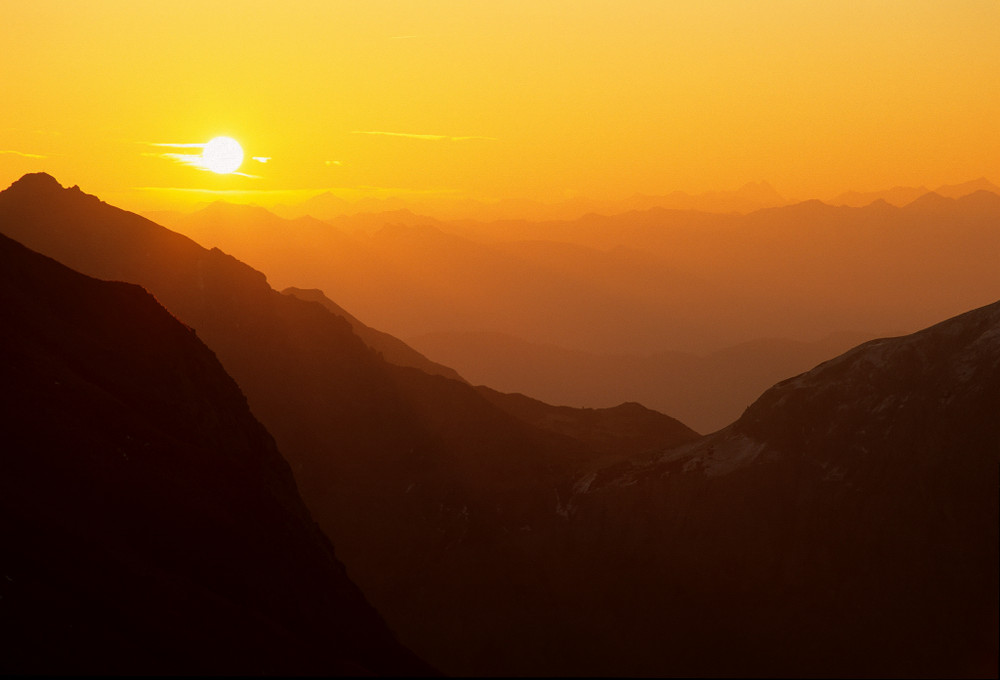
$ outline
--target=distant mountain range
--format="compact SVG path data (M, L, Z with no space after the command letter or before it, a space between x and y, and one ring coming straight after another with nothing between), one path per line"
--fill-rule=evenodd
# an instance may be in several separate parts
M900 207L911 203L924 195L932 192L927 187L900 187L873 192L863 192L851 191L843 193L829 201L830 205L839 206L862 207L878 201L884 201L889 204ZM935 189L932 193L948 198L960 198L979 191L986 191L996 194L1000 194L1000 188L985 178L980 178L968 182L952 185L944 185Z
M748 183L736 191L716 191L694 194L676 191L663 195L635 195L621 200L598 200L580 197L552 203L529 200L507 199L493 202L470 200L456 200L446 197L436 199L415 197L407 200L396 197L382 199L368 198L352 201L341 198L330 192L323 192L296 205L275 206L274 213L286 218L296 218L307 216L325 220L368 213L380 213L410 210L442 219L504 220L509 219L549 220L577 219L589 213L614 214L657 207L670 209L728 213L744 213L763 208L783 205L788 202L766 181Z
M0 232L91 276L141 284L197 335L167 317L156 337L202 357L194 374L207 376L204 342L242 389L252 412L268 428L290 465L304 500L356 583L404 643L445 673L471 675L995 676L997 672L1000 424L1000 303L993 303L910 336L872 341L767 390L735 423L703 438L673 419L632 404L593 410L554 407L519 395L507 395L416 368L421 359L393 344L397 365L371 347L387 339L336 313L338 305L311 292L312 302L272 290L263 274L233 258L41 175L32 175L0 194ZM963 256L969 259L960 283L924 311L957 304L963 285L988 281L997 196L982 191L959 200L931 196L905 209L870 205L860 226L844 227L845 209L807 203L739 218L687 216L729 250L703 261L722 268L778 250L770 264L801 274L803 300L823 292L809 268L832 256L846 278L879 261L885 283L917 266L929 280L916 294L932 290ZM126 341L102 340L94 378L164 386L160 397L138 397L149 423L164 422L164 432L213 432L218 421L200 399L201 385L180 363L147 357L158 347L136 340L126 305L100 303L59 307L56 319L103 314ZM680 216L653 210L642 219L585 220L575 224L582 242L554 248L562 272L589 265L594 241L646 236L649 249L676 247ZM511 251L452 233L404 226L378 236L431 272L444 265L435 255L463 238L471 273ZM286 545L265 523L251 543L216 543L204 574L231 555L252 555L279 545L258 568L269 569ZM132 420L112 409L93 451L110 471ZM72 450L76 428L33 428L44 456ZM44 477L35 474L2 500L21 518ZM239 454L220 434L213 449L252 461L257 440L246 434ZM75 401L44 419L65 424L91 420ZM357 629L368 645L388 644L401 663L416 663L377 635L377 621ZM12 376L35 364L28 335L20 354L3 368ZM13 554L26 575L36 574L30 542L22 538ZM296 629L310 642L333 626L316 611L315 623ZM112 359L122 352L160 371L120 370ZM386 260L368 260L366 286L382 286ZM50 321L49 337L74 347L77 335ZM157 508L185 491L171 487L149 493ZM230 417L252 429L252 417L232 399ZM253 600L269 592L266 578L239 592ZM41 609L65 617L65 600L54 597ZM145 299L134 286L92 283ZM40 648L46 638L29 630L19 639ZM264 215L260 234L288 224ZM31 423L32 399L11 417ZM58 393L30 371L23 382ZM164 450L163 461L184 460L191 452ZM297 591L276 608L283 613L298 606ZM29 535L33 525L17 518L7 524ZM122 550L136 549L134 534L123 534ZM548 245L517 260L549 257ZM292 574L281 583L319 587ZM65 533L46 549L67 550ZM330 227L307 220L301 233ZM225 496L224 511L245 507ZM150 551L172 545L153 538ZM331 235L348 246L353 235ZM940 237L942 220L953 242ZM209 452L194 458L215 465ZM240 645L261 639L240 634Z
M409 344L427 355L455 367L475 385L488 385L505 392L524 393L550 403L578 407L608 406L632 399L664 413L670 413L700 432L712 432L733 422L753 400L776 381L798 374L870 337L856 333L842 333L809 343L778 339L760 339L703 355L686 352L663 352L651 355L601 354L531 343L498 333L432 333L409 339Z
M522 219L531 221L574 220L589 214L613 215L656 208L672 210L746 214L760 209L788 205L795 202L785 198L766 181L749 183L734 191L712 191L695 194L678 191L657 195L638 194L619 200L599 200L581 197L548 203L539 201L506 199L497 201L456 200L448 196L436 197L343 199L331 192L322 192L298 204L274 206L273 212L282 217L291 219L309 216L322 220L390 212L411 211L443 220L472 220L485 221ZM868 192L846 191L825 202L834 206L864 207L880 199L900 208L932 190L926 187L897 186L889 189ZM946 197L957 198L982 190L1000 194L1000 188L985 177L957 184L940 186L932 191Z
M956 200L929 193L901 209L881 202L861 208L834 207L815 201L736 215L654 209L608 217L593 216L571 221L444 222L402 211L340 218L326 223L312 219L284 220L260 208L215 204L170 225L207 246L218 246L267 273L277 285L318 289L373 327L405 340L436 363L453 368L468 380L563 405L596 407L634 400L669 414L704 433L720 428L737 416L763 389L867 338L907 332L1000 296L1000 273L994 253L1000 252L1000 196L981 189Z

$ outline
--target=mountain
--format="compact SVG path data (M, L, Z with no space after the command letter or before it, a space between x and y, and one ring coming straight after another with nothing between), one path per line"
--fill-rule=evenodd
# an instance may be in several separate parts
M610 555L642 555L642 563L623 559L607 573L610 580L626 584L608 599L632 616L624 620L609 612L616 625L603 633L630 641L652 630L670 631L672 672L694 675L941 677L995 677L997 672L1000 506L996 476L1000 452L1000 305L999 301L908 336L871 341L767 390L733 425L693 443L595 472L567 503L579 536L589 532L578 559L608 562ZM642 675L658 667L654 655L640 662L638 645L635 665L625 672Z
M600 200L580 196L552 203L526 199L503 199L495 201L456 199L450 196L436 196L413 197L406 200L398 198L364 198L354 201L346 200L326 191L293 206L276 206L274 211L283 217L292 218L308 216L327 221L359 216L365 213L407 212L411 210L443 220L470 219L485 221L519 219L542 220L574 220L591 213L609 215L655 207L682 210L698 210L721 213L743 213L788 203L768 182L750 182L735 191L713 191L697 194L676 191L663 195L636 195L622 199Z
M847 191L828 202L832 205L838 206L863 207L880 200L897 207L901 207L911 203L931 190L924 186L914 187L906 187L898 186L888 190L869 192ZM948 198L960 198L979 191L986 191L1000 195L1000 188L985 178L980 178L972 181L951 185L942 185L932 192Z
M576 478L604 459L578 439L534 426L495 406L465 383L386 362L353 332L348 321L320 305L273 291L263 275L217 249L208 250L141 217L110 206L76 188L64 189L48 175L27 175L0 194L0 230L87 274L139 283L200 336L242 388L253 413L266 425L291 465L302 496L321 528L331 537L350 575L407 646L442 671L459 674L557 673L567 667L576 647L576 619L582 614L578 591L561 585L563 574L574 565L562 550L551 550L566 520L563 504Z
M679 421L633 402L620 404L614 407L593 409L553 406L521 394L506 394L481 385L476 390L489 401L510 414L541 429L559 433L580 441L591 449L618 459L628 459L636 454L660 447L666 441L681 443L697 440L701 436Z
M600 354L529 342L499 333L451 333L429 334L409 339L410 344L426 355L457 369L474 384L488 385L501 391L527 394L549 403L577 407L602 407L633 399L662 413L670 413L699 432L711 432L730 424L767 388L873 336L856 333L840 333L815 342L798 342L785 339L765 338L704 354L688 352L662 352L648 355L630 354Z
M276 206L275 211L283 217L296 218L307 216L322 220L332 219L344 215L352 215L360 213L379 212L398 210L405 210L407 206L403 200L397 197L381 198L374 198L368 197L353 201L341 198L330 192L322 192L295 205L289 206Z
M655 208L607 217L596 215L570 221L443 222L408 214L346 218L322 226L273 218L271 227L262 237L236 210L196 215L178 229L206 245L220 247L265 272L279 285L320 289L367 324L405 340L432 333L496 333L594 354L647 356L671 351L704 354L765 337L807 341L858 329L880 334L907 333L1000 296L1000 276L992 256L1000 247L1000 209L985 191L944 202L938 210L876 203L860 208L836 207L814 201L759 210L748 214L716 214ZM644 401L638 394L620 400Z
M870 192L847 191L830 200L830 205L838 206L861 207L867 206L878 201L883 201L891 205L900 207L910 203L930 191L927 187L908 187L898 186L886 190Z
M0 450L0 634L3 640L0 671L19 674L242 674L291 675L427 674L429 670L398 643L352 582L300 499L289 468L268 433L251 414L243 394L191 328L182 325L138 285L91 280L0 235L0 377L0 425L5 443Z
M289 287L282 291L282 294L289 295L305 301L317 302L334 314L348 321L354 333L370 347L381 354L386 361L396 365L413 367L431 375L439 375L459 381L463 380L457 372L447 366L433 362L397 338L367 326L324 295L322 291L317 289L304 289Z
M1000 187L994 184L984 177L962 183L951 185L943 185L934 190L936 193L949 198L961 198L980 191L985 191L991 193L1000 195Z
M670 423L631 406L592 416L477 390L462 382L385 362L328 308L271 290L262 274L229 257L41 176L27 176L0 195L0 232L18 232L74 266L141 283L203 339L246 393L249 406L274 435L318 524L331 536L350 575L405 644L445 672L468 675L763 676L995 676L997 652L998 420L998 305L974 311L912 336L870 342L767 391L734 424L700 440L680 429L678 440L651 447L645 437ZM831 255L846 277L871 251L896 246L899 270L914 253L940 256L916 259L932 290L949 259L965 256L967 280L990 281L995 199L981 193L900 209L880 205L857 212L814 202L735 217L710 215L701 223L715 239L727 234L732 250L719 266L751 260L775 248L805 279ZM650 246L683 242L663 232L665 212L580 223L582 238L627 239L646 233ZM621 436L620 456L597 450L606 426ZM402 229L417 244L449 243L448 235ZM561 268L579 267L582 250L557 246ZM891 286L898 271L890 267L880 285ZM927 309L956 304L928 297ZM797 293L806 298L816 290L805 283ZM820 297L815 314L829 313Z
M613 213L623 213L629 211L648 210L652 208L713 213L749 213L760 209L784 205L788 203L768 182L747 183L737 191L715 191L694 195L678 191L662 196L647 196L637 195L623 202Z

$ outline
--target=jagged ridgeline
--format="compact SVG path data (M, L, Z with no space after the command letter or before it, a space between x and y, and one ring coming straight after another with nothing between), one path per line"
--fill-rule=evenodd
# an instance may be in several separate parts
M27 176L0 195L0 231L88 275L140 284L212 349L289 461L308 508L334 544L349 573L404 643L441 670L454 674L995 676L997 651L997 467L1000 454L1000 320L993 304L911 336L868 343L768 391L733 425L703 439L669 417L632 405L596 412L552 407L526 398L473 388L436 367L432 376L412 364L418 360L390 342L400 367L316 294L311 302L273 291L262 274L232 258L42 176Z

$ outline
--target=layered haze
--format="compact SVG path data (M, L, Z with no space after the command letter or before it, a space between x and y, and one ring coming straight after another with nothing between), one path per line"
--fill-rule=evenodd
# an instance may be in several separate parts
M673 415L703 433L733 421L763 389L865 340L881 335L911 332L942 317L988 302L1000 294L1000 231L1000 197L982 180L941 190L958 198L927 192L900 208L880 199L859 208L812 201L754 211L744 215L658 208L562 221L444 221L403 211L343 216L324 221L309 216L285 220L263 208L218 202L188 215L164 216L168 225L208 247L219 247L265 271L277 285L291 284L320 289L374 326L404 340L428 358L451 367L472 382L572 406L607 407L634 400Z
M351 202L370 199L429 206L475 218L530 216L507 208L526 202L553 204L579 199L588 204L653 196L723 194L766 179L786 201L834 197L846 191L873 192L896 186L937 186L1000 176L999 90L991 85L1000 67L1000 7L990 0L843 3L836 0L735 2L728 0L697 2L511 0L500 3L433 0L412 5L385 0L354 4L301 0L277 6L256 2L245 12L219 2L132 3L104 0L76 6L57 0L10 5L0 35L5 48L4 117L0 125L0 179L4 187L26 172L48 170L128 209L186 208L219 198L271 207L325 194ZM221 134L237 139L247 152L242 175L215 175L161 156L177 150L155 145L202 144Z
M31 674L436 674L483 677L997 677L999 652L1000 377L1000 4L995 0L757 0L511 0L160 2L38 0L4 6L0 141L0 672Z

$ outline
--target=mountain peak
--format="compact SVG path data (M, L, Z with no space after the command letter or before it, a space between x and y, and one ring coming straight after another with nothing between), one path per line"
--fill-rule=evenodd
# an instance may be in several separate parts
M26 174L11 184L7 191L22 191L34 193L49 192L64 189L55 178L47 173L43 172Z
M923 195L906 205L905 208L913 210L937 210L954 203L954 199L946 197L934 191L923 194Z
M97 197L83 192L78 186L64 187L50 174L43 172L25 174L14 182L5 190L0 192L0 200L6 199L27 204L42 206L50 205L51 202L62 201L68 198L75 201L82 199L93 202L101 203Z

